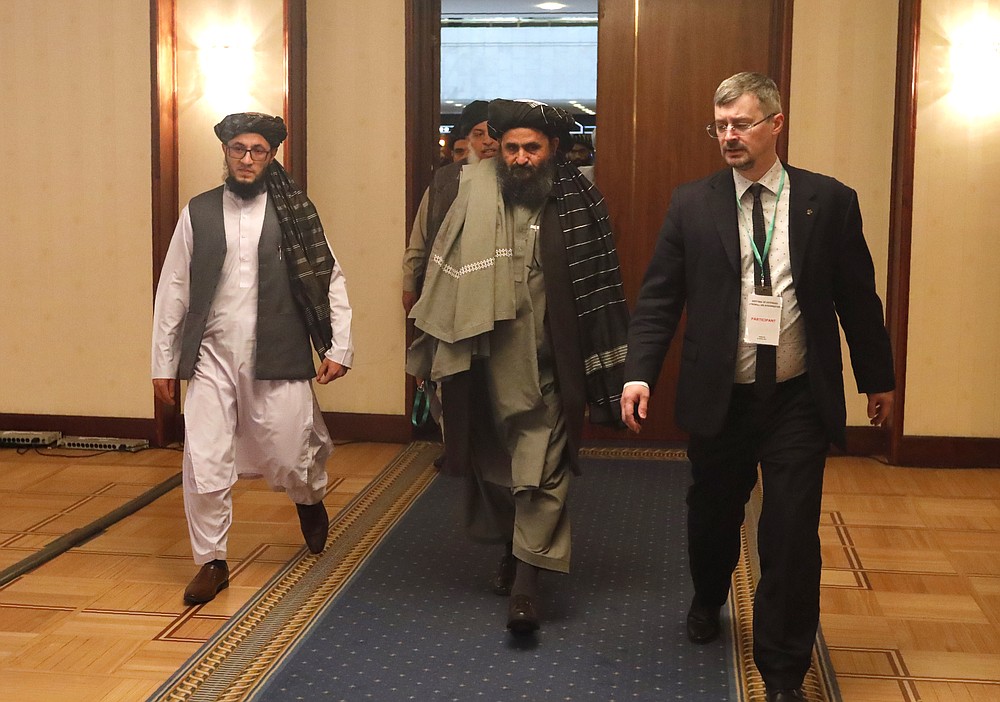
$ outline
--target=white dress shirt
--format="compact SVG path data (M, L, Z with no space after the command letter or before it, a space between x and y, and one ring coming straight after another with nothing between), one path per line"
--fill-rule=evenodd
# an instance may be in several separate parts
M789 248L789 203L792 184L786 173L782 184L783 165L777 159L773 166L757 181L763 186L761 197L766 231L774 221L773 236L768 256L773 294L782 298L782 307L779 340L776 352L777 378L778 383L806 372L806 346L805 331L795 292ZM753 183L734 169L733 173L738 201L739 233L741 257L741 277L740 332L735 374L735 383L753 383L755 378L756 344L743 341L743 331L746 325L746 304L754 288L754 256L751 244L753 233L752 215L753 197L749 190Z

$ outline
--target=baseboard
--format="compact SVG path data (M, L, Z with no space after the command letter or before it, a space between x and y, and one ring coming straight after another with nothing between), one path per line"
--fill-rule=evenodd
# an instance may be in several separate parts
M888 435L886 431L872 426L847 426L846 431L846 448L843 452L835 447L831 447L831 455L870 456L888 456L889 448Z
M414 439L414 431L407 415L360 414L337 412L324 412L323 416L332 437L336 440L346 440L403 443L408 443Z
M87 416L10 414L0 413L0 430L27 431L56 431L69 436L87 436L144 439L157 446L155 420L111 417L95 417ZM334 440L348 440L407 443L415 438L408 417L401 415L360 414L333 412L325 412L324 418ZM183 433L183 421L180 426Z
M847 441L847 451L832 451L833 455L884 456L893 465L916 467L991 468L1000 467L1000 439L990 438L927 436L903 436L894 452L890 446L888 433L875 427L851 426L846 429Z
M887 433L874 427L852 426L847 428L847 451L847 455L887 456L894 465L919 467L1000 468L1000 438L917 436L903 437L895 455L890 455ZM156 446L156 424L154 419L65 415L39 415L0 413L0 430L27 431L57 431L70 436L90 436L143 439ZM333 439L346 440L405 443L418 438L406 415L395 415L324 412L324 418ZM635 445L647 443L632 436L629 443ZM590 443L598 442L605 437L591 437Z
M144 439L154 445L156 441L156 428L154 419L57 415L0 414L0 429L19 431L57 431L66 436L108 437L136 439Z
M939 436L909 436L902 438L898 451L892 458L895 465L921 467L981 468L1000 468L1000 438L949 437Z

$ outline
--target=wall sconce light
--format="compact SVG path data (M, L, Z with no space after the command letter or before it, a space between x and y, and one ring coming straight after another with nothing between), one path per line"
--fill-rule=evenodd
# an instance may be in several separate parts
M995 89L997 77L1000 72L1000 20L984 13L959 26L950 34L950 46L951 89L949 95L954 104L963 114L973 117L1000 115L1000 94Z
M198 54L199 64L202 80L202 95L213 112L219 114L228 114L252 109L252 79L255 73L255 53L252 47L245 42L250 30L237 27L230 27L224 32L230 36L222 36L224 30L219 30L201 42Z

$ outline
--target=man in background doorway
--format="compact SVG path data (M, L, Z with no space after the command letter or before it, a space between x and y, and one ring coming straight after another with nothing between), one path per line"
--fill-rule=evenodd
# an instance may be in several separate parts
M403 282L402 303L407 315L420 295L427 263L427 253L431 248L445 215L457 195L463 167L497 155L498 142L490 136L487 126L488 101L476 100L467 104L460 116L457 133L465 136L469 147L464 159L442 167L435 172L431 185L425 190L413 223L403 259Z
M466 135L460 135L456 133L451 137L451 152L452 162L467 162L470 147L468 139Z
M296 506L300 527L310 552L319 554L325 546L329 523L323 500L327 483L325 463L333 447L310 382L326 384L346 374L352 363L351 312L344 275L332 254L313 204L274 158L278 147L288 134L281 118L255 113L227 115L215 128L225 161L225 184L193 198L182 212L167 253L156 292L152 346L152 383L157 400L174 405L178 378L187 380L183 469L184 504L194 559L201 569L184 591L186 604L207 603L229 584L227 549L232 513L232 487L240 476L264 477L273 489L285 491ZM312 346L322 360L318 373L314 365Z
M457 194L463 171L466 166L496 156L498 144L490 135L487 126L488 101L474 100L467 104L461 114L455 133L462 136L468 145L464 158L438 169L434 174L431 185L426 189L415 217L403 259L403 284L402 301L404 312L408 314L420 295L427 265L427 258L442 223ZM435 383L427 383L425 377L417 377L418 388L430 394L430 410L440 428L444 440L445 427L441 409L445 402L443 390ZM445 472L455 472L446 462L446 457L443 452L434 462L436 467Z
M590 134L571 134L572 145L567 154L567 160L572 164L579 168L585 166L592 166L594 163L594 148Z
M648 399L684 309L687 313L676 401L677 423L691 434L688 451L694 481L687 494L689 562L695 593L687 618L687 637L696 644L709 643L720 634L720 610L729 593L732 572L739 558L744 507L761 472L763 498L757 537L761 576L755 593L753 624L754 660L765 684L768 702L803 700L801 685L809 667L819 620L821 556L818 529L825 459L830 442L844 448L846 415L839 326L844 330L859 391L867 394L870 423L879 427L891 417L894 395L893 360L856 192L832 178L783 164L777 157L777 142L785 122L777 87L770 78L756 73L739 73L720 83L714 97L714 119L707 127L728 168L675 190L639 295L630 327L621 418L636 433L648 414Z

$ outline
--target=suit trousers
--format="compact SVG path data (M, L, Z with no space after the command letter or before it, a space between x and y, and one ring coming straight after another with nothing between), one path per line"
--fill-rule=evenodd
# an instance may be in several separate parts
M754 598L754 660L766 685L772 688L798 688L808 670L819 619L821 556L818 530L825 459L829 443L821 415L812 396L807 374L778 384L774 394L763 400L755 397L752 385L735 385L723 430L713 437L692 436L688 447L694 481L687 494L688 514L689 559L696 600L705 605L721 606L728 596L732 572L739 560L745 506L757 481L759 464L763 495L757 542L761 574Z

